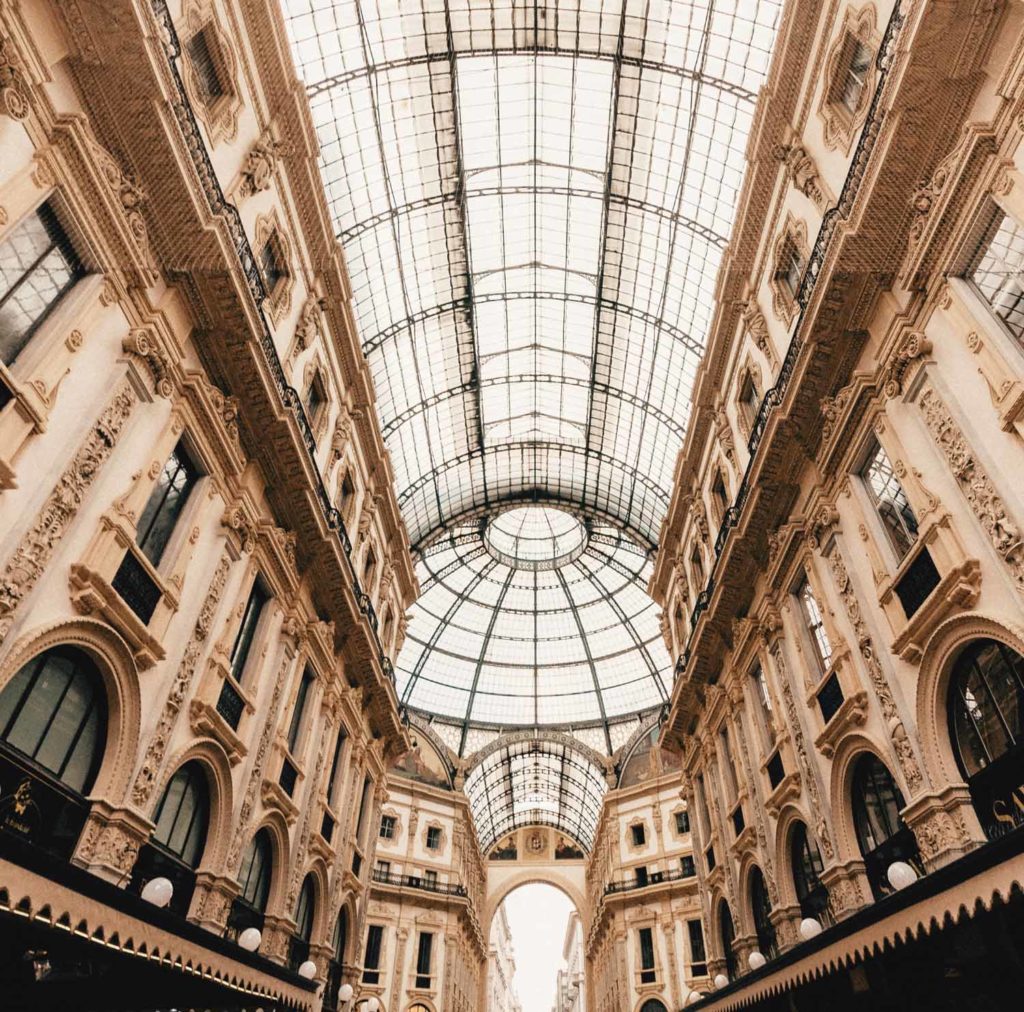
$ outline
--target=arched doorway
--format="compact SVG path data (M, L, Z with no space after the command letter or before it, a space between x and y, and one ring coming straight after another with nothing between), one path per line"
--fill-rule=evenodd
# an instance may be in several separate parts
M583 1009L585 1000L584 938L582 920L577 904L566 889L537 879L515 885L505 891L496 906L490 923L489 952L484 1012L508 1012L520 1008Z

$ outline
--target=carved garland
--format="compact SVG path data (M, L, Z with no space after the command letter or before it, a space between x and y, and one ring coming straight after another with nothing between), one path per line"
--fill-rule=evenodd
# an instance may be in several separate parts
M165 703L164 708L132 788L132 801L141 808L146 807L155 785L178 714L188 694L197 665L211 628L213 619L224 588L231 560L226 551L219 562L185 650L176 676Z
M137 401L137 395L129 383L123 382L58 481L31 528L23 537L0 578L0 645L5 640L13 624L15 611L41 576L57 544L78 512L87 491L111 453Z
M885 724L907 785L912 796L923 784L923 776L912 745L881 666L874 645L863 618L858 600L844 562L837 547L833 546L833 550L827 559L849 620L856 636L859 651L864 661L884 718Z
M930 388L925 390L919 401L926 424L933 438L945 457L967 501L998 555L1002 558L1015 582L1019 591L1024 592L1024 547L1018 527L1008 515L1003 501L967 443L964 435L935 391Z
M802 779L806 787L811 817L814 823L813 828L827 862L834 858L834 850L817 783L814 770L808 757L807 748L791 688L789 675L780 644L776 641L768 647L779 675L779 681L784 704L792 735L793 747L801 767Z

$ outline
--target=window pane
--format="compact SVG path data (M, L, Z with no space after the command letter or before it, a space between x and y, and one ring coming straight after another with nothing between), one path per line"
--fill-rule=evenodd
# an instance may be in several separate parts
M169 457L140 517L136 535L137 543L151 563L158 565L181 512L198 475L183 446L179 443Z
M0 356L6 365L12 364L31 336L32 330L80 272L80 265L49 206L44 204L38 211L31 214L0 243Z
M1008 215L998 213L994 226L992 237L985 246L971 277L975 285L994 311L1018 340L1024 339L1024 289L1021 282L1021 269L1024 262L1024 229Z
M823 621L819 605L808 581L805 578L799 589L798 593L808 629L812 639L821 673L827 668L831 662L832 648Z
M865 464L861 471L861 476L894 550L900 560L906 555L917 538L918 523L888 456L878 443L873 442Z

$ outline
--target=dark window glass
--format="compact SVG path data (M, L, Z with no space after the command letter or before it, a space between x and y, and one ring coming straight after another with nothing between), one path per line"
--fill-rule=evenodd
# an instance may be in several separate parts
M951 686L953 726L956 745L966 775L970 777L985 768L1016 747L1024 740L1024 658L1000 643L986 639L973 643L961 653L955 664Z
M734 948L735 932L733 919L728 905L723 899L719 905L720 940L722 948L722 955L726 962L726 974L730 980L734 980L736 976L737 966Z
M639 928L639 935L641 975L641 983L652 983L656 980L655 965L655 960L652 930L648 928Z
M313 675L308 668L303 670L293 709L287 737L288 749L294 755L298 744L304 717L304 713L308 700L310 690L315 679Z
M350 472L346 471L341 484L339 498L339 507L346 525L350 524L352 520L351 515L355 500L355 487Z
M308 420L311 424L315 424L326 404L326 398L320 376L315 375L309 385L304 400L304 409Z
M346 737L344 729L339 729L331 765L327 789L327 798L329 806L336 807L338 801L336 794L338 788L341 763Z
M681 875L688 878L696 875L694 858L689 855L685 855L680 858Z
M812 641L815 657L818 663L818 673L823 675L831 663L832 649L827 632L825 628L820 607L808 580L804 577L796 592L807 629Z
M421 932L419 936L416 969L416 988L430 988L431 963L433 934L428 932Z
M246 603L242 618L232 649L230 659L232 676L240 683L245 666L254 638L261 612L269 597L258 579L254 583Z
M804 824L799 822L793 830L790 843L790 857L795 890L803 917L813 917L824 923L829 923L828 902L827 889L821 881L820 876L823 869L823 863L818 846L810 837Z
M760 395L752 375L748 372L744 376L740 386L738 399L739 413L748 434L752 430L757 417L760 404Z
M307 875L303 882L298 901L296 912L296 936L307 942L311 939L315 908L315 887L312 875Z
M646 841L645 827L641 824L636 824L631 827L632 841L635 846L644 846Z
M104 751L106 728L106 699L101 677L93 662L85 653L75 648L61 646L40 654L19 669L0 694L0 737L8 746L37 763L74 791L84 793L92 786Z
M433 850L439 849L441 845L441 829L438 827L430 827L427 829L426 844L427 848Z
M198 866L205 842L209 818L209 804L207 778L196 762L189 762L180 768L171 779L156 811L156 824L152 840L176 856L184 863L193 869Z
M775 275L776 280L786 291L791 298L795 298L798 293L804 270L801 253L795 242L788 235L783 242Z
M273 293L279 284L286 276L286 269L281 260L277 244L272 237L264 243L260 253L260 262L263 273L265 286L268 293Z
M771 905L762 872L756 867L751 871L750 894L751 907L759 949L764 956L769 959L774 958L777 953L777 945L775 928L770 919Z
M35 329L68 289L83 273L83 268L49 204L43 204L12 229L0 244L0 359L6 365L11 365L28 343Z
M379 983L379 970L384 928L380 925L370 925L368 930L364 963L363 979L365 983Z
M859 111L867 85L873 55L870 48L851 34L847 34L844 42L841 65L844 69L841 79L838 84L838 100L852 115Z
M687 924L693 975L703 975L706 971L706 964L707 960L701 920L689 920Z
M379 834L380 838L389 840L394 838L396 826L396 817L389 815L382 815L381 820Z
M853 781L853 810L858 840L863 854L872 851L898 832L903 826L899 812L904 806L904 800L889 771L875 755L865 755L858 762Z
M757 721L763 743L767 746L774 742L775 732L773 708L766 678L762 668L759 664L751 673L751 680L753 685L757 711Z
M996 210L970 275L970 279L995 313L1018 341L1024 340L1024 280L1021 275L1024 264L1024 228L1001 210Z
M366 837L367 821L369 813L370 803L373 787L373 782L368 776L364 781L357 821L357 840L361 847L365 843Z
M239 882L241 889L240 898L251 907L261 912L265 912L270 890L272 867L272 846L268 832L264 829L259 831L250 843L242 862L239 877Z
M336 923L332 939L333 954L329 963L327 984L325 990L324 1006L325 1012L337 1012L340 1002L338 995L343 982L343 969L347 943L347 912L342 910Z
M689 815L687 811L680 811L675 813L675 824L677 834L684 835L690 833L690 826Z
M164 551L186 502L198 478L198 472L189 457L183 445L179 442L169 457L143 510L137 527L136 542L142 552L154 566L159 565Z
M225 87L214 54L216 43L211 40L212 28L206 27L195 33L187 43L186 49L194 70L199 90L199 97L204 104L209 105L225 94Z
M643 887L647 885L649 881L647 866L638 866L635 870L635 881L637 887Z
M918 523L900 482L886 453L877 441L872 443L865 463L860 473L862 479L897 557L902 560L916 541L918 534Z

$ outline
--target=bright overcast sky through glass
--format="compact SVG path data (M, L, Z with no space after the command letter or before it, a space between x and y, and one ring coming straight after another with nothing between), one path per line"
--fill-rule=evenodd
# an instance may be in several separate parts
M513 891L504 902L515 952L516 968L515 983L523 1012L550 1012L554 1001L557 971L564 966L562 951L566 926L574 905L563 892L551 886L542 884L529 884Z

